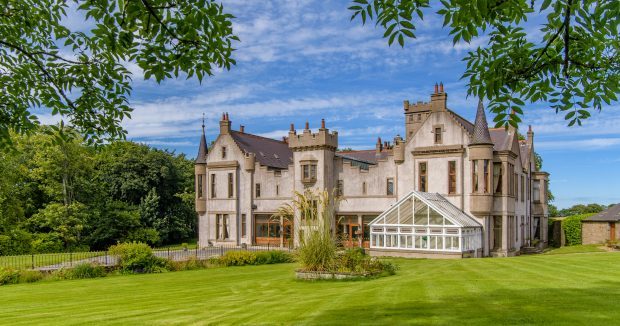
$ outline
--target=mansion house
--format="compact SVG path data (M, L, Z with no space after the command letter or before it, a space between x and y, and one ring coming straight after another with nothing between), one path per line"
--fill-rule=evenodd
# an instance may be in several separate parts
M199 216L199 247L226 245L263 245L286 246L298 244L297 234L299 218L284 219L273 216L281 205L292 202L294 191L302 192L307 188L334 191L343 199L333 206L335 221L332 228L346 246L364 246L373 255L416 257L444 257L449 258L517 255L526 250L547 246L547 195L548 173L537 170L534 149L534 134L531 128L521 137L516 128L489 128L482 103L478 105L474 124L448 108L443 85L436 85L429 102L404 103L405 136L398 135L391 141L376 140L375 149L339 151L338 146L338 132L327 129L323 119L318 130L311 130L307 121L304 130L296 130L292 123L288 136L277 140L254 135L245 131L244 125L235 131L227 113L222 115L219 134L209 149L203 132L195 164L196 186L196 210Z

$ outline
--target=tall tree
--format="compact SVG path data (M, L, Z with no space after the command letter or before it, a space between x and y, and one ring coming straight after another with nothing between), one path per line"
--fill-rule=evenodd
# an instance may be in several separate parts
M463 60L467 63L463 78L468 80L468 94L490 100L488 108L495 113L496 126L512 125L516 127L521 120L525 102L548 102L556 112L562 112L569 125L579 124L591 115L591 111L601 110L603 104L617 101L620 88L620 1L582 0L513 0L441 0L440 9L435 13L443 18L443 25L448 27L453 43L470 42L477 38L488 38L486 44L468 53ZM403 47L406 39L415 38L416 24L424 18L424 12L430 8L430 0L353 0L350 10L354 13L350 19L361 18L363 24L372 19L385 30L384 36L390 45L396 41ZM529 29L529 19L546 14L546 19L538 28L538 32Z
M146 79L153 78L158 82L182 74L189 78L196 75L200 81L206 75L211 75L216 68L230 69L234 63L232 42L238 39L233 33L231 20L233 16L224 11L223 5L211 0L98 0L90 1L68 0L0 0L0 147L10 142L9 130L21 133L32 131L38 123L37 117L31 112L33 108L47 108L54 115L60 114L92 142L102 142L108 139L123 138L126 133L121 126L121 120L129 117L132 110L128 98L131 91L131 75L125 64L134 63L142 69ZM91 21L93 28L89 31L72 30L67 23L69 15Z

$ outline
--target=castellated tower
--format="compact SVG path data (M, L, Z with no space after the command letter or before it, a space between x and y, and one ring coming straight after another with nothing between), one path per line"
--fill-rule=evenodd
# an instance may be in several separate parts
M289 148L293 151L294 169L294 190L303 193L305 189L312 189L316 191L321 191L326 190L332 195L336 185L334 159L336 150L338 146L338 133L335 131L331 133L325 126L325 121L322 119L320 128L317 133L313 133L310 129L308 121L306 123L305 128L301 134L298 134L292 123L288 138ZM296 234L303 225L298 215L295 215L295 224ZM296 235L295 241L298 245L299 238ZM332 228L335 228L335 221L332 221ZM319 206L319 212L324 209ZM334 207L330 207L329 210L333 211Z
M468 146L469 150L469 156L472 166L472 176L478 176L472 180L472 191L471 196L470 211L479 217L485 218L491 215L493 207L493 191L492 187L493 183L493 143L491 139L485 114L482 102L480 100L477 111L472 139Z
M434 92L431 96L431 102L425 102L419 101L412 105L408 100L404 101L405 125L406 128L405 141L409 141L422 125L431 112L447 111L447 93L445 93L443 83L438 84L436 83L434 87Z

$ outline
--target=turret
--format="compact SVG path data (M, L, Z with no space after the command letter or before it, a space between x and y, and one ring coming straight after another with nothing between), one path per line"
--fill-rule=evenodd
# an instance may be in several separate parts
M201 213L206 212L206 173L207 157L208 151L205 132L204 113L203 115L202 130L202 134L200 142L199 147L198 153L195 160L195 178L196 182L195 187L195 206L196 212Z
M394 162L397 164L404 162L405 150L405 144L404 140L399 136L401 135L397 135L394 139L394 148L393 146Z
M472 168L472 176L478 176L472 179L470 211L476 215L481 216L490 216L493 206L493 192L492 188L493 182L493 143L491 139L484 109L482 102L481 100L478 105L474 127L472 138L468 146L469 150L469 157Z

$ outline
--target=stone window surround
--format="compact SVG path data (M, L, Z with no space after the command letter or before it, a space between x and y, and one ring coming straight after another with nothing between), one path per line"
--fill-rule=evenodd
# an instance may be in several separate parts
M435 135L433 140L434 140L434 144L443 144L443 133L447 132L446 131L443 124L437 124L432 126L432 130L431 133ZM436 134L435 136L437 129L441 129L441 133L439 139L438 141Z
M300 172L302 184L303 183L308 183L306 184L315 183L317 180L317 163L318 161L314 159L308 159L306 160L301 160L300 162L301 174ZM305 177L304 172L304 170L305 166L309 166L308 169L308 177Z

